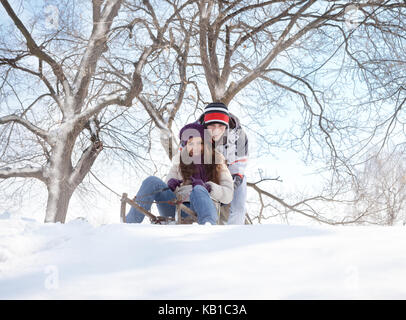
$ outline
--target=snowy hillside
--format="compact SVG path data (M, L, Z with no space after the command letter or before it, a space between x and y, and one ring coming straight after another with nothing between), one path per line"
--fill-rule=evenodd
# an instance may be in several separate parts
M218 299L387 299L406 299L406 229L402 227L312 227L277 225L235 226L170 226L110 224L96 227L78 219L65 224L44 224L27 218L14 218L4 213L0 218L0 299Z

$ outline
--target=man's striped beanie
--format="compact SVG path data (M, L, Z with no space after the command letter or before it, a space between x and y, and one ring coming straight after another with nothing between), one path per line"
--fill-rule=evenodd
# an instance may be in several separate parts
M229 113L228 108L224 103L218 102L214 102L216 103L211 103L206 106L204 110L204 124L206 125L215 123L219 123L228 126L229 124Z

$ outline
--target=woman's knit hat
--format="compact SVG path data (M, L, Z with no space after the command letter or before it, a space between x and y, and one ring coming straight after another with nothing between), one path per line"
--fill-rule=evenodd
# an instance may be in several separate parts
M190 138L195 137L201 137L203 141L204 139L204 132L205 128L204 126L200 124L195 122L196 123L191 123L186 125L180 130L179 137L182 145L184 146Z
M228 108L224 103L218 102L214 102L216 103L211 103L206 106L204 110L204 123L207 127L208 124L219 123L227 126L228 128L229 122L229 113Z

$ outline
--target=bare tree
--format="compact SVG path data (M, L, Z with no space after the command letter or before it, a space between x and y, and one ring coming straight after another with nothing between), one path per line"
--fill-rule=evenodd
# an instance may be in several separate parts
M405 35L405 3L394 1L364 1L357 3L342 1L321 2L313 1L258 1L254 2L238 1L229 2L204 0L199 1L200 57L212 100L227 102L239 100L239 96L252 90L248 98L259 104L253 111L258 123L287 108L284 103L292 101L298 106L296 110L288 109L291 114L298 111L303 120L301 126L296 122L284 141L278 140L272 145L269 141L263 141L272 146L303 146L300 150L308 160L319 159L326 162L325 170L333 173L332 182L344 176L349 177L350 184L342 184L342 190L338 192L335 184L327 193L304 198L291 204L259 187L258 182L248 184L258 193L262 211L265 206L263 197L282 205L285 211L300 213L320 221L333 224L364 221L366 213L361 213L355 218L331 220L323 216L318 206L313 207L309 204L322 201L342 203L355 202L357 198L343 200L341 196L357 178L355 167L373 144L381 141L384 145L395 124L395 120L399 122L399 112L404 104L404 81L405 59L402 45ZM360 86L353 98L345 93L359 80ZM268 102L266 91L276 92ZM396 104L395 110L382 104ZM264 132L264 140L271 135ZM363 94L361 103L357 95ZM348 82L350 76L353 80Z
M10 129L7 140L3 142L2 152L4 156L7 149L12 147L13 140L11 136L14 132L15 128L19 126L23 127L31 133L31 141L36 141L43 151L41 156L47 161L40 166L10 167L3 167L0 171L0 178L6 179L15 177L24 178L35 178L46 184L48 191L48 197L45 222L65 222L69 201L74 191L88 172L102 149L102 144L98 137L98 126L95 117L100 111L113 103L126 106L130 105L137 89L136 82L122 95L111 92L109 96L94 105L86 104L90 86L95 77L98 61L105 51L109 33L114 19L117 15L121 5L121 0L93 1L93 26L85 47L81 52L79 65L75 72L67 62L71 57L67 56L63 57L53 55L51 51L52 37L39 45L33 35L18 16L7 0L2 0L1 4L24 39L24 44L17 49L10 46L1 50L7 54L1 57L1 62L7 73L15 72L16 76L26 80L35 78L40 80L45 89L26 106L20 92L16 94L14 98L21 100L21 109L17 112L1 117L0 124L5 125ZM39 123L35 123L35 118L29 119L28 113L38 105L47 110L49 101L43 105L38 103L46 97L50 97L60 113L60 121L53 121L47 118L48 128ZM87 127L90 131L92 136L91 143L86 149L76 163L72 163L72 154L77 138ZM37 69L33 68L33 63L28 66L24 65L24 59L37 60ZM25 160L16 158L14 162L19 163ZM3 78L3 85L8 80Z
M86 39L77 29L60 26L54 33L42 35L45 39L39 46L34 39L34 32L28 30L7 1L2 1L3 6L16 27L25 38L19 49L14 50L3 40L0 62L5 71L2 88L5 95L13 95L13 101L21 102L20 108L11 107L9 100L2 101L12 113L1 117L0 124L4 125L1 133L6 139L2 140L2 169L0 166L0 178L35 178L45 183L48 189L48 200L45 222L65 222L69 201L73 193L89 172L100 152L104 148L117 155L122 160L133 162L142 159L139 152L148 143L153 127L158 127L167 138L172 136L170 129L175 116L181 105L188 81L185 73L191 36L190 25L180 20L180 12L194 1L187 1L183 4L168 3L168 12L159 7L155 8L148 1L138 4L131 2L93 0L92 5L92 28L90 37ZM40 79L43 92L39 94L37 89L33 94L30 103L24 103L22 96L26 93L16 90L33 79ZM147 113L147 123L139 122L127 108L134 104L135 98ZM29 149L15 151L15 143L22 143L29 139ZM166 21L158 20L155 10L168 15ZM31 62L34 57L39 62L37 71ZM128 49L115 49L124 42ZM176 29L170 26L175 19L178 23ZM19 137L20 126L27 130ZM79 149L85 149L82 155L77 156ZM83 34L89 27L85 21ZM52 49L58 49L57 54L53 55ZM117 19L119 12L125 18ZM10 75L15 75L11 84ZM86 147L88 139L92 144ZM19 163L24 167L16 168ZM169 156L174 150L169 149Z
M134 61L126 56L115 55L109 64L119 64L121 68L115 67L115 72L111 74L119 79L123 77L123 71L132 65L136 65L140 83L143 89L137 92L136 97L152 121L154 126L161 131L161 142L170 159L177 150L177 141L173 137L172 126L176 116L182 105L188 86L196 85L193 81L193 77L187 69L189 64L190 46L196 34L194 28L197 13L192 10L195 0L190 0L182 2L177 1L153 2L146 0L139 4L129 1L124 4L128 19L114 29L124 43L130 44L132 53L136 53L139 59Z

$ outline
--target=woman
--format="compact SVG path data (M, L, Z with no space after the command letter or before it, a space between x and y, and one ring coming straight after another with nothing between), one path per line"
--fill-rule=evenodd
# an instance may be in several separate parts
M136 202L146 210L150 211L153 200L157 202L158 211L161 216L170 217L175 217L175 205L160 202L180 198L184 201L186 205L196 212L199 224L204 224L208 223L213 224L217 224L217 213L213 200L226 204L230 203L233 197L233 181L230 173L225 163L224 157L219 153L211 150L211 143L204 143L204 126L196 123L191 123L182 128L180 132L181 150L174 156L172 166L166 178L165 182L155 176L151 176L144 180L136 196ZM126 221L130 223L141 223L145 216L135 208L133 206L126 217ZM187 217L186 213L182 212L182 217Z

